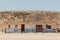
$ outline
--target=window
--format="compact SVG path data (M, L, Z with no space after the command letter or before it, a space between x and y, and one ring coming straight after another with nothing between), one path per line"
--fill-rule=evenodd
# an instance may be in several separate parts
M48 29L51 29L51 25L46 25L47 30Z
M12 26L8 25L8 29L9 28Z
M15 28L17 28L17 25L15 25Z

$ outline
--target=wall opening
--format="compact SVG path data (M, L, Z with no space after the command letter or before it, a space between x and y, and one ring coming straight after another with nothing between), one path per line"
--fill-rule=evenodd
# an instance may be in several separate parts
M36 32L42 32L43 28L42 25L36 25Z
M21 24L21 32L25 32L25 24Z
M12 28L10 27L12 26L8 25L8 29Z
M17 28L17 25L15 25L15 28Z
M51 29L51 25L46 25L47 30L48 29Z

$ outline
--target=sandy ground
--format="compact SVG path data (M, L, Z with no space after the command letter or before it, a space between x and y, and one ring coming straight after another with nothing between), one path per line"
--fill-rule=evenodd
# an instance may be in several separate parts
M3 33L0 33L0 40L60 40L60 33L5 33L7 34Z

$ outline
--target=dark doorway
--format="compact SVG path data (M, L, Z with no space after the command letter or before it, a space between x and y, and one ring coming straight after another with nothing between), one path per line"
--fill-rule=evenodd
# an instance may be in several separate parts
M51 29L51 25L46 25L47 30L48 29Z
M57 32L60 32L60 30L57 30Z
M43 28L42 25L36 25L36 32L42 32Z
M21 32L25 32L25 24L21 24Z

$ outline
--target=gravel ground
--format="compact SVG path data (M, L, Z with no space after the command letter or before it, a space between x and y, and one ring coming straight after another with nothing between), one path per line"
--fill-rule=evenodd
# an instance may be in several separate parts
M60 33L5 33L7 34L3 33L0 33L0 40L60 40Z

